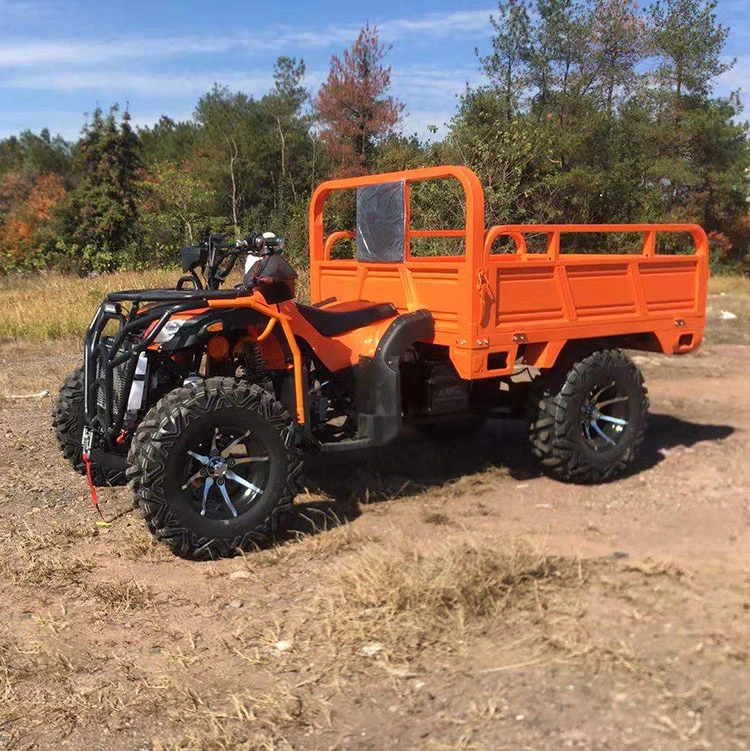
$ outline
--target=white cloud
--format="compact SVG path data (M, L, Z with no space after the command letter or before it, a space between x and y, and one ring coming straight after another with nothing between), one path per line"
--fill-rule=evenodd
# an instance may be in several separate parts
M717 78L717 88L719 92L724 94L741 89L744 100L750 92L750 55L738 55L734 66ZM730 57L727 62L732 59Z
M58 135L70 141L75 141L80 137L82 129L89 115L84 112L71 112L40 115L36 113L32 114L22 112L18 114L8 126L0 127L0 140L18 134L28 128L37 134L41 128L37 127L29 127L28 123L41 120L53 136ZM135 112L131 122L134 126L141 127L154 126L164 114L176 122L192 120L192 112L170 108L164 110L149 111L144 113Z
M176 74L141 72L129 70L92 70L38 71L20 71L5 79L2 85L8 89L73 93L79 91L100 94L108 101L119 101L123 105L130 96L135 125L153 125L163 113L175 120L189 119L192 113L185 111L184 100L193 101L216 83L260 97L272 86L272 77L268 72L239 74L234 71L199 72L192 74ZM467 82L475 86L481 77L479 70L469 68L448 71L429 66L410 66L393 69L393 90L395 95L407 104L402 130L406 134L416 133L423 138L434 138L427 126L437 126L439 136L446 132L446 124L455 113L458 98ZM67 116L50 120L50 129L69 139L77 138L85 118L83 113L72 113ZM306 80L313 92L326 76L325 69L308 70ZM40 118L27 119L19 113L13 119L19 122L17 126L0 129L0 137L16 133L27 123ZM151 114L139 114L138 99L150 102ZM153 102L163 101L163 110L153 112Z
M33 39L20 42L3 44L0 48L0 67L11 68L37 68L49 70L49 66L83 66L127 60L165 59L184 55L204 49L206 42L198 39L184 38L164 38L114 39L104 41L80 40L43 40Z
M448 131L447 127L456 111L443 108L424 110L417 109L406 112L402 125L401 132L408 137L415 134L421 139L430 141L444 137ZM436 133L432 133L430 129L434 127L437 129Z
M54 15L60 11L67 4L60 2L54 2L38 0L0 0L0 21L7 21L15 19L24 19L46 17Z
M138 72L126 70L91 70L85 71L48 71L17 74L6 78L2 85L6 88L30 90L59 91L105 91L116 99L119 92L149 96L174 96L202 94L210 89L214 83L225 85L234 90L241 90L256 95L268 90L272 81L272 74L246 75L230 72L204 72L177 74Z
M174 97L199 95L209 90L216 83L259 96L268 91L272 84L272 77L269 71L239 74L233 70L174 74L136 71L125 69L112 70L92 68L88 70L64 70L24 71L9 75L2 83L3 87L10 89L69 92L80 91L106 92L114 100L124 95L151 97ZM392 78L394 92L398 97L417 108L437 102L450 106L454 106L456 96L462 92L466 83L476 85L481 77L480 71L471 68L448 71L428 66L395 67ZM327 71L320 69L307 70L306 85L315 90L325 78Z
M431 99L436 96L441 97L450 97L463 91L466 83L476 86L483 74L476 68L469 68L461 70L446 70L435 67L419 66L413 66L393 70L392 78L394 86L403 94L426 99Z
M140 61L178 58L212 49L225 51L272 51L322 49L346 45L353 41L361 27L354 25L340 25L318 29L312 28L302 29L282 26L261 30L234 33L231 39L190 36L134 37L99 39L67 39L7 41L0 46L0 68L40 68L46 66L85 66L93 64L111 64L123 60ZM408 18L387 20L378 25L382 40L388 42L410 39L455 37L460 34L474 34L487 28L490 9L488 10L433 14L417 19Z
M16 136L24 130L29 129L38 134L42 126L32 127L30 123L42 121L53 136L59 135L69 141L74 141L79 138L85 115L77 113L56 113L54 117L36 114L18 113L10 122L4 122L0 130L0 140L12 136Z
M314 92L327 75L326 53L337 51L353 42L362 25L346 24L312 27L273 26L244 32L235 30L231 37L200 37L188 34L142 35L89 39L70 36L52 39L22 38L1 21L11 11L32 17L45 6L47 15L68 5L71 0L0 0L0 88L13 100L16 92L43 92L73 95L81 91L87 100L130 102L137 117L139 106L152 112L163 105L166 115L181 110L216 83L259 96L272 86L269 58L282 54L304 55L318 61L316 68L307 70L306 85ZM429 65L393 68L393 92L409 106L403 131L428 137L427 124L441 127L455 112L456 95L461 93L466 82L476 82L478 72L464 65L462 69L451 68L434 54ZM430 40L444 40L469 39L472 47L480 34L488 34L491 9L435 13L424 16L369 20L377 24L383 44L401 41L410 48ZM17 132L31 123L49 122L52 130L72 139L78 135L84 114L62 113L60 117L38 113L32 117L5 108L0 129L3 134ZM149 124L158 120L159 115L139 118L138 124ZM216 50L218 55L206 56L206 49ZM167 61L174 74L165 72Z
M399 19L384 22L378 25L382 36L386 38L401 38L420 34L431 37L452 37L457 34L462 34L486 31L489 25L489 17L497 8L489 8L473 11L461 11L444 14L432 14L420 19Z

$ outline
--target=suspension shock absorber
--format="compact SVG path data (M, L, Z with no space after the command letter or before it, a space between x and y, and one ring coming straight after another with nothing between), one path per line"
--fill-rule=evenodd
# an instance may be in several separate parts
M239 346L238 358L244 370L244 377L248 382L255 383L268 390L272 389L272 384L270 376L258 344L254 341L246 340Z

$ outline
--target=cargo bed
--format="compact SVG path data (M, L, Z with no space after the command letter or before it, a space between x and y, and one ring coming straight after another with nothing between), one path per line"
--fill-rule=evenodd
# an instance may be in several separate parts
M332 181L322 184L314 195L310 213L312 302L363 300L392 302L399 311L429 310L436 322L433 343L450 348L450 357L462 378L473 379L508 375L518 363L544 368L552 367L566 342L585 339L610 340L613 345L676 354L691 352L703 341L708 270L708 241L703 229L694 224L526 225L484 226L484 195L475 174L465 167L451 166ZM360 203L362 196L378 199L378 187L390 190L389 201L398 208L403 195L403 211L392 214L403 227L387 228L389 241L396 237L403 245L402 255L394 262L392 242L388 260L376 259L377 247L370 248L368 257L333 258L333 249L343 240L359 241L373 229L358 225L355 231L324 232L323 212L326 200L333 192L357 189ZM459 228L419 230L412 229L410 187L418 181L458 179L465 194L465 225ZM418 257L410 253L414 238L457 238L461 240L461 255ZM578 237L590 248L592 236L626 234L629 253L561 252L561 243L575 251ZM690 241L691 253L671 255L657 253L660 237L677 233ZM531 252L529 239L543 239L542 252Z

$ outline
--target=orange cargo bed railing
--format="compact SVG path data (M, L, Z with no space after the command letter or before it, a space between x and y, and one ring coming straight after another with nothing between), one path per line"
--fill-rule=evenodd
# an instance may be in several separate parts
M479 378L509 374L518 359L538 367L551 367L562 348L570 340L596 338L617 340L624 345L673 353L690 351L699 345L703 335L708 267L708 242L704 230L695 224L523 225L484 226L484 194L475 173L463 166L447 166L330 181L322 184L314 194L310 211L311 293L314 303L331 297L393 302L399 310L429 309L436 321L434 343L449 347L451 358L463 378ZM384 263L331 258L332 250L340 240L356 238L353 231L335 231L325 237L323 219L325 201L332 192L403 180L405 191L404 262ZM417 181L454 178L462 185L465 198L465 224L463 228L412 230L410 185ZM637 233L641 238L633 253L567 253L560 248L563 235ZM423 237L462 237L465 241L464 255L417 257L411 255L411 239ZM667 255L656 252L659 233L689 234L693 244L693 253ZM545 236L544 253L530 252L528 239L532 234ZM514 253L492 253L498 240L507 236L513 243Z
M537 258L540 254L529 254L525 236L532 234L546 234L546 257L552 261L560 256L560 237L565 234L594 234L639 233L643 235L641 254L645 257L654 257L656 253L656 238L658 232L685 233L691 235L694 243L694 255L708 256L708 241L705 232L698 224L577 224L555 225L509 225L493 226L486 233L484 248L485 255L490 255L494 245L500 237L508 237L514 241L517 256L524 260ZM605 254L611 257L619 254Z

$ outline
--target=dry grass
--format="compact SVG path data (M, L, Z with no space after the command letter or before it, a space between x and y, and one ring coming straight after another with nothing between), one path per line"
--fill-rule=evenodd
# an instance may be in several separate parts
M451 518L447 514L437 511L423 510L421 515L423 523L431 524L439 526L444 525L450 525L452 522Z
M237 584L222 577L247 579L245 601L279 584L279 578L309 565L306 559L325 559L308 591L287 599L290 609L265 614L262 607L239 611L195 611L171 604L152 608L152 590L140 582L108 573L107 581L81 582L85 597L73 599L72 588L49 596L66 576L54 572L37 590L41 598L34 617L17 620L19 632L0 632L0 743L25 749L21 739L45 748L52 739L70 738L77 748L103 727L102 741L127 738L132 747L163 751L287 751L293 748L332 748L351 720L341 713L341 705L364 713L369 705L348 705L349 697L376 697L395 705L416 695L416 677L438 685L444 667L483 685L531 666L557 664L587 654L594 669L623 667L640 679L639 656L619 643L620 632L592 637L585 629L597 615L585 616L581 602L590 602L589 584L598 582L599 564L550 556L522 541L469 544L466 533L455 533L439 543L429 536L418 547L399 548L388 538L377 544L348 523L231 561L209 564L206 583L195 569L194 588L216 589L221 601L233 595ZM413 748L475 751L497 747L482 744L480 728L508 713L499 709L497 692L475 695L468 688L465 707L456 699L456 726L437 720L431 738L411 738ZM92 531L64 525L42 534L23 526L0 544L0 558L39 560L57 550L68 557L83 549L112 544L112 531L89 540ZM623 571L662 584L661 577L679 578L678 569L665 560L600 565L612 575ZM135 540L132 555L151 555ZM95 623L90 633L80 624ZM283 570L267 568L283 561ZM57 610L70 602L69 612Z
M126 612L145 608L153 604L153 591L147 586L134 580L113 580L96 584L91 587L91 591L98 601L102 603L106 612L113 613Z
M89 555L71 550L76 541L91 536L96 533L86 527L59 525L39 533L26 525L21 526L10 524L0 541L0 574L15 584L24 586L43 585L54 587L79 586L86 574L94 568L94 562Z
M576 561L552 558L534 550L527 544L516 541L506 549L454 542L423 550L405 549L394 552L365 553L341 573L337 582L327 594L317 601L324 614L318 617L326 626L328 637L356 652L381 652L388 657L403 660L416 659L425 649L438 648L460 650L470 636L501 621L504 632L509 633L511 625L521 625L527 630L546 621L557 607L560 593L580 587L583 581L582 569Z
M134 662L122 657L122 651L95 656L79 649L68 657L48 642L0 640L0 739L8 749L16 748L22 737L28 742L43 729L64 739L77 729L105 728L122 730L132 726L134 715L148 725L151 718L158 720L159 729L154 732L148 745L137 745L155 751L278 751L291 748L282 735L287 731L310 727L329 716L323 703L270 683L264 690L236 689L237 681L229 681L230 687L210 687L185 671L165 673L142 669Z
M714 295L720 295L724 293L728 295L746 296L750 296L750 278L743 276L712 276L709 283L709 294Z
M171 662L163 648L166 631L155 641L144 641L143 634L152 627L144 612L134 609L136 602L144 603L144 588L134 582L115 582L115 586L95 585L88 590L114 611L133 610L126 621L137 628L138 638L116 646L108 638L90 640L88 633L75 633L73 637L59 638L37 619L24 621L23 634L0 630L0 748L47 748L44 738L67 738L72 732L127 730L137 717L141 741L136 747L165 751L268 751L292 748L282 737L287 730L305 729L328 721L329 712L324 701L283 685L273 675L243 677L235 661L221 663L223 671L214 682L216 663L206 664L217 653L204 646L192 661ZM189 632L183 632L195 652L196 636ZM153 656L146 662L138 655L149 650ZM83 748L92 746L75 743L70 747Z
M164 286L173 286L179 276L178 271L154 271L150 272L124 272L88 278L80 278L55 274L26 278L4 279L0 285L0 299L4 315L0 319L0 340L14 339L43 340L82 336L102 298L109 292L117 290Z
M124 556L132 560L144 559L152 563L160 561L172 561L174 557L167 547L157 542L139 519L134 522L129 519L118 531L122 538L119 545L119 552Z
M750 278L735 276L730 277L714 277L710 280L707 316L707 327L706 338L709 343L750 344ZM722 318L722 312L733 314L737 318L726 320Z
M643 560L638 560L627 563L623 565L623 570L635 572L642 574L646 577L657 577L662 576L672 578L679 581L689 579L690 575L685 569L672 561L647 557Z
M427 499L431 497L446 500L462 497L466 495L479 496L497 490L497 483L513 479L508 468L498 465L491 465L481 470L464 475L449 481L438 487L428 489L424 494Z
M174 701L169 713L173 727L185 728L184 732L175 740L154 740L154 751L280 751L293 748L282 735L285 728L304 726L312 724L311 713L299 694L277 688L261 692L244 692L207 700L188 689L181 688L182 700Z
M306 553L317 559L335 556L345 552L360 550L366 544L375 541L374 537L365 533L356 526L344 522L331 510L318 512L314 514L309 510L305 513L300 513L300 517L309 525L302 531L291 531L294 539L284 545L280 553L291 555Z
M82 645L71 646L44 634L36 634L37 638L22 638L14 634L0 639L0 661L5 677L2 700L0 704L0 739L6 742L3 748L14 749L17 741L28 734L30 730L41 726L72 729L88 711L94 714L102 710L110 712L121 708L138 695L131 687L113 691L111 685L102 686L100 691L91 691L85 687L85 678L100 673L110 660L108 656L94 656Z
M137 272L121 272L85 278L50 273L33 277L0 279L0 308L3 312L0 322L0 340L51 340L82 336L97 307L108 292L129 289L173 287L180 275L178 269ZM307 297L308 280L307 272L301 272L298 287L301 299ZM230 283L239 283L241 277L235 271Z
M138 272L121 272L82 279L77 277L54 274L25 278L0 278L0 306L4 313L0 320L0 340L48 340L82 336L97 306L107 292L126 289L162 287L172 287L181 273L175 269ZM722 305L741 316L741 320L726 322L717 319L718 315L708 317L711 341L727 341L750 320L750 279L743 277L719 277L710 279L709 294L717 309ZM302 270L298 282L298 298L308 300L309 272Z

